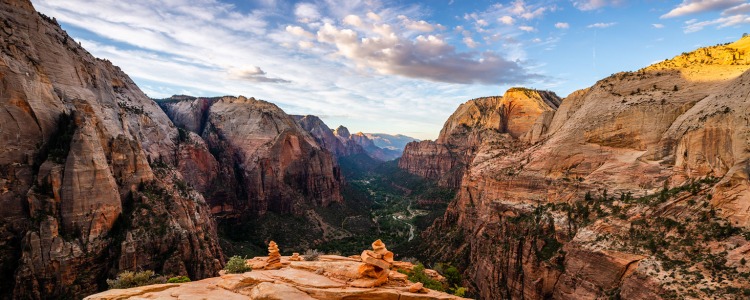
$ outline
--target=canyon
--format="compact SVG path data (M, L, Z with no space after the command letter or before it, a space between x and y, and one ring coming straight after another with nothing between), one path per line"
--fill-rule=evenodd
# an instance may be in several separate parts
M591 299L600 298L629 299L713 298L738 299L748 295L750 268L745 263L750 247L750 201L748 197L748 108L750 89L749 37L733 43L698 49L633 72L616 73L562 99L536 91L525 91L526 98L517 98L519 116L502 121L507 109L499 102L524 89L510 89L505 96L476 99L463 104L445 124L438 140L408 144L398 165L411 173L438 180L441 185L458 187L458 194L445 213L424 235L424 241L441 241L423 246L433 261L451 261L465 267L464 277L483 299Z
M332 129L314 115L289 115L273 103L245 96L148 98L122 69L92 55L66 33L55 20L37 12L28 0L0 0L0 142L0 299L78 299L107 289L107 281L124 271L151 270L164 275L185 275L198 282L104 292L102 299L174 293L201 296L208 288L238 299L253 293L302 293L318 300L365 296L374 299L457 299L449 295L415 286L392 268L402 259L457 266L470 295L482 299L658 299L699 298L741 299L750 295L750 135L750 36L732 43L697 49L633 72L616 73L562 99L555 92L516 87L499 96L477 98L460 105L446 121L436 141L421 141L401 135L351 133L343 126ZM259 256L272 239L285 246L284 252L314 249L349 254L382 237L398 257L379 241L357 258L326 254L320 262L305 262L282 255L273 241L273 270L258 270L242 274L220 273L228 256ZM363 292L339 282L367 278L381 284L389 276L398 283ZM333 275L349 274L345 281Z

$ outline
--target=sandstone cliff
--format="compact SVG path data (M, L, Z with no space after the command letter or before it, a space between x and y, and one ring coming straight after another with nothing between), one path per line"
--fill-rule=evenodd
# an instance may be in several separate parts
M54 20L37 13L28 0L2 0L0 6L0 108L0 194L0 298L32 299L45 298L75 298L98 290L105 280L120 270L152 269L165 273L183 274L198 278L213 276L221 267L222 253L218 246L215 226L202 196L188 187L177 188L185 179L177 169L187 151L199 156L206 155L205 148L186 149L179 140L177 130L157 105L143 94L127 75L107 61L96 59L66 34Z
M206 196L213 213L224 215L249 214L262 215L268 212L302 214L305 208L328 205L342 200L340 193L341 175L334 157L318 144L316 140L292 118L275 105L265 101L242 97L196 98L182 95L159 101L160 105L176 125L201 136L218 162L219 168L217 176L212 179L210 191ZM332 141L323 139L324 146L337 151L346 151ZM325 125L321 122L317 124L305 124L320 126L313 132L320 133Z
M300 126L312 135L320 145L338 157L348 156L356 154L365 153L364 149L361 145L346 138L341 138L335 134L334 130L331 130L321 119L316 116L310 115L304 116L293 116ZM338 128L345 128L341 131L343 135L344 130L348 133L345 127L341 126Z
M266 270L254 267L252 271L239 274L224 274L218 277L180 284L163 284L124 289L115 289L83 298L87 300L141 299L209 299L224 300L228 299L247 300L314 300L359 299L381 300L394 299L425 300L455 300L466 299L441 292L427 289L416 291L409 290L415 284L407 280L407 276L397 271L408 272L415 267L411 263L398 261L394 262L394 269L386 272L387 283L377 287L360 288L351 286L351 282L361 277L360 272L362 263L359 259L334 255L322 255L319 260L313 261L296 260L288 256L279 257L281 268L276 270ZM263 264L267 257L258 257L248 260L248 264ZM427 277L446 280L435 271L427 269Z
M407 145L399 162L399 167L411 173L436 181L443 186L457 188L466 169L483 141L512 141L522 137L525 141L533 136L537 136L546 129L546 124L538 124L537 120L549 118L560 105L560 98L552 92L518 88L511 88L501 97L486 97L471 100L461 105L446 121L436 141L411 142Z
M740 258L750 253L750 199L748 195L748 151L750 75L746 54L750 49L750 37L731 44L704 48L640 70L615 74L565 98L555 112L541 112L533 122L523 121L525 132L509 130L512 134L480 139L478 143L464 137L446 137L443 133L464 131L459 122L449 119L437 143L450 141L474 150L460 184L459 193L445 214L426 234L426 240L441 240L429 248L435 260L460 262L465 267L468 280L483 299L589 299L732 298L750 293L749 268ZM490 117L482 114L467 118L466 124L481 123ZM426 161L423 165L438 165L444 170L451 164ZM441 150L431 150L426 157L440 157ZM414 166L407 161L402 166Z
M401 155L400 151L378 147L367 135L361 132L351 134L347 128L343 126L339 126L336 130L333 131L334 135L348 148L361 149L369 156L380 161L388 161L396 159Z

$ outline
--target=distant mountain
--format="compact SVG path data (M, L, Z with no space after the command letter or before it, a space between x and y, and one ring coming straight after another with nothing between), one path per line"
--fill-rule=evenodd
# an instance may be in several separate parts
M377 146L381 148L392 150L396 150L402 153L407 143L421 140L414 138L400 134L393 135L389 134L379 133L364 133Z

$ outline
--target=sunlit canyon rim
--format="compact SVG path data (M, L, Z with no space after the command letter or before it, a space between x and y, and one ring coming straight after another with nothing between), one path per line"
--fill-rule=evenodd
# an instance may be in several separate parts
M329 127L320 116L288 114L274 103L246 96L201 97L185 95L149 99L127 74L107 60L94 57L63 30L57 20L37 12L28 0L0 0L0 295L0 299L167 299L196 298L229 299L624 299L747 299L750 295L750 133L750 37L689 51L631 72L618 72L563 98L552 91L513 87L501 94L467 100L453 111L435 140L418 140L404 135L352 132L345 126ZM126 285L126 274L151 274L137 284Z

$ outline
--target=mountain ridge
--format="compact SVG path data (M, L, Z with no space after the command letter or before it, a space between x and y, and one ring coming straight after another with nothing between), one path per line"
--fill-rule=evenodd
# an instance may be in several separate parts
M694 51L634 72L621 72L601 80L591 87L570 93L553 112L540 114L525 133L510 138L506 135L485 135L483 139L467 139L467 135L441 139L476 151L466 159L466 170L457 181L459 193L442 217L422 237L428 241L448 239L452 244L437 243L424 245L435 261L454 261L465 267L466 282L485 299L509 298L591 299L605 297L625 299L661 299L679 297L729 297L750 286L745 277L749 270L738 258L748 253L748 158L747 144L750 67L741 56L729 56L721 53L741 54L741 49L721 45ZM405 152L405 157L424 160L420 163L399 164L404 169L439 164L446 156L412 145L413 154ZM705 61L706 52L712 57L732 57L736 60ZM454 132L460 128L449 120L442 132ZM450 174L444 168L431 169L435 177ZM481 118L471 117L466 124L484 124ZM493 106L488 106L479 116L491 116ZM744 38L732 45L746 46L750 39ZM696 237L702 239L706 246L695 244ZM709 228L725 227L721 234ZM451 153L447 146L443 153Z

